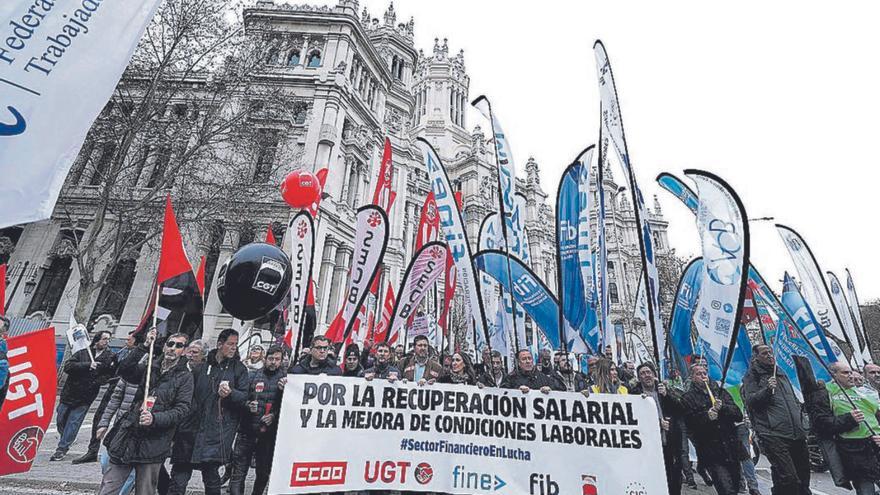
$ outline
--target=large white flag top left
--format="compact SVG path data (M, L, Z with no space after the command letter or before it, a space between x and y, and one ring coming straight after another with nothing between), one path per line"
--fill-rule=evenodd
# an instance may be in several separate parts
M4 0L0 5L0 213L0 228L49 218L69 169L75 160L91 125L109 99L132 55L137 43L162 0L119 1L105 0L79 0L64 2L53 0Z

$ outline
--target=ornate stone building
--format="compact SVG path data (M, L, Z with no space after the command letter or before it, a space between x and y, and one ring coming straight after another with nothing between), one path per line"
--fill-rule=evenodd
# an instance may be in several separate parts
M385 136L390 138L393 149L395 203L389 213L391 232L382 278L397 284L412 254L420 210L430 185L414 138L423 136L435 146L456 188L463 193L467 231L474 245L483 216L496 210L494 152L490 134L467 120L471 97L463 50L450 53L448 41L436 39L429 54L417 49L413 42L414 20L399 21L392 3L381 18L374 18L354 0L341 0L334 8L284 4L276 0L262 0L243 13L247 33L265 43L266 68L258 78L297 100L293 129L273 137L293 150L294 163L283 168L329 169L318 225L313 276L318 287L316 303L319 333L330 323L341 303L351 256L355 209L369 201L377 176ZM74 226L60 217L0 231L0 262L8 259L10 268L7 304L12 315L52 320L60 334L66 328L74 303L78 279L70 245L74 236L89 234L88 214ZM277 194L277 183L266 184L268 203L256 210L248 226L225 223L221 228L196 229L183 224L188 251L195 265L200 255L208 256L205 334L210 337L232 321L223 311L214 285L217 269L240 245L265 234L259 227L274 222L283 227L275 233L281 235L291 212ZM92 320L122 337L139 322L157 270L155 247L151 244L129 258L92 305ZM609 227L610 292L613 314L622 316L632 308L639 270L634 217L626 195L616 198L617 186L608 172L609 210L614 219ZM526 228L530 243L532 268L555 291L556 275L553 198L549 198L541 181L537 160L530 158L518 162L517 190L527 197ZM660 253L667 250L666 227L658 204L650 216ZM62 193L68 199L79 194L80 188L71 186ZM82 153L101 153L86 146Z

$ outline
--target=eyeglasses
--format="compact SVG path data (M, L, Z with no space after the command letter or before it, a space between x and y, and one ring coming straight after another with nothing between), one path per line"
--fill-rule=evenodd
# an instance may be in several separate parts
M183 342L168 341L165 345L168 348L172 348L183 349L187 345Z
M329 347L330 346L313 346L312 349L317 351L320 352L324 352L328 351Z

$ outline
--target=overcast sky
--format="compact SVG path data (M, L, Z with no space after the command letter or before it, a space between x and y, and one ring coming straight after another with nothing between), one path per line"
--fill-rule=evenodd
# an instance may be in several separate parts
M450 54L464 48L472 98L484 93L489 96L510 140L521 176L528 156L535 156L542 169L542 185L553 198L561 171L586 146L598 138L598 94L592 45L596 38L604 41L613 67L633 167L648 201L656 193L670 222L670 242L686 258L700 253L693 215L653 181L661 170L680 175L684 168L703 168L724 177L739 193L750 217L772 216L802 233L824 270L836 271L843 282L845 266L851 269L862 302L880 297L880 265L874 245L878 199L877 147L880 113L878 57L880 6L874 3L745 1L728 4L699 1L676 2L632 1L627 2L458 0L396 0L399 23L415 17L416 47L431 53L434 37L449 38ZM752 223L751 259L777 291L784 270L794 271L772 222ZM379 19L389 4L383 0L360 1ZM468 111L468 127L484 122L475 110Z

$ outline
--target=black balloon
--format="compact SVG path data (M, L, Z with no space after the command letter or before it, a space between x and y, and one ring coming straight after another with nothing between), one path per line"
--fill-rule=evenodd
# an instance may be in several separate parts
M218 277L218 295L223 306L230 315L242 320L254 320L264 316L280 305L289 292L292 278L292 266L286 254L276 246L264 243L251 243L238 250L221 268Z

